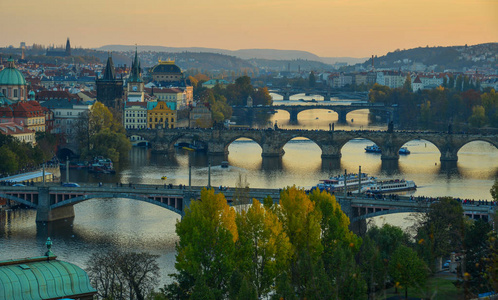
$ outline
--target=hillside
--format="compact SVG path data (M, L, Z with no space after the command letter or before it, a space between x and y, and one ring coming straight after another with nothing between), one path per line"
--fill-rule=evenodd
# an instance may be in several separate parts
M470 46L430 47L422 47L404 50L397 50L386 54L386 55L374 58L374 66L379 69L386 68L408 70L417 70L422 71L427 70L442 71L449 70L462 71L465 67L466 69L485 68L496 68L498 63L498 43L489 43ZM361 65L367 69L372 63L371 58Z

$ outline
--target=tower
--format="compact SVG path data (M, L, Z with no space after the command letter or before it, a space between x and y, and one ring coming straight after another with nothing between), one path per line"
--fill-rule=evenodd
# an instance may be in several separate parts
M126 101L131 102L144 102L144 82L141 76L141 68L140 63L138 59L138 52L136 48L135 55L134 60L133 60L129 78L128 78L127 82L126 97Z
M66 56L71 56L71 49L69 37L67 38L66 47L66 51L65 49Z
M103 77L96 80L97 90L97 100L101 102L108 107L112 107L119 108L122 106L123 86L123 82L121 79L117 79L116 73L111 55L109 55L107 61Z

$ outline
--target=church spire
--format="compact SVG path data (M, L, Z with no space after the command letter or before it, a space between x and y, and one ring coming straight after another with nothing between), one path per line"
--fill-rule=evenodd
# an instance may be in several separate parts
M105 70L103 78L103 80L116 80L116 74L112 58L113 57L109 54Z
M142 82L141 73L141 67L140 63L138 59L138 51L136 47L134 62L133 60L132 65L130 80L132 82Z

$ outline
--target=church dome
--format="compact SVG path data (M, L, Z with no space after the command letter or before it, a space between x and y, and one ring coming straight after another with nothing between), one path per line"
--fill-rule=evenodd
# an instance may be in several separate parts
M159 61L159 64L155 66L151 69L151 73L155 74L160 73L165 73L172 74L170 73L177 74L181 74L182 72L180 68L176 65L175 66L174 61Z
M8 65L4 70L0 71L0 85L27 85L24 77L20 71L15 68L14 63L12 59L8 59Z

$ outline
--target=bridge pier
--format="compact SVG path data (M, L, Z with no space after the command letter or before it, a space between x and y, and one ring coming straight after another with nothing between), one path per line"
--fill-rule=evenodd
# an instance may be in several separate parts
M70 205L53 209L50 208L51 203L50 199L49 188L47 187L38 187L38 204L36 218L36 222L48 222L53 221L70 218L74 218L74 206Z
M336 110L338 114L338 122L343 124L346 123L347 123L347 113L349 112L342 110Z
M283 94L283 100L285 101L289 101L290 99L290 92L287 92Z
M321 145L322 155L321 153L321 158L324 159L340 159L342 156L341 149L335 145Z
M328 94L323 95L323 99L324 97L323 101L331 101L331 98L330 93L326 93Z
M458 161L458 157L457 153L458 152L453 149L448 149L445 151L441 151L441 155L440 160L442 162L456 162Z
M289 111L290 117L290 122L297 122L298 120L298 115L299 111L296 110L291 108Z

